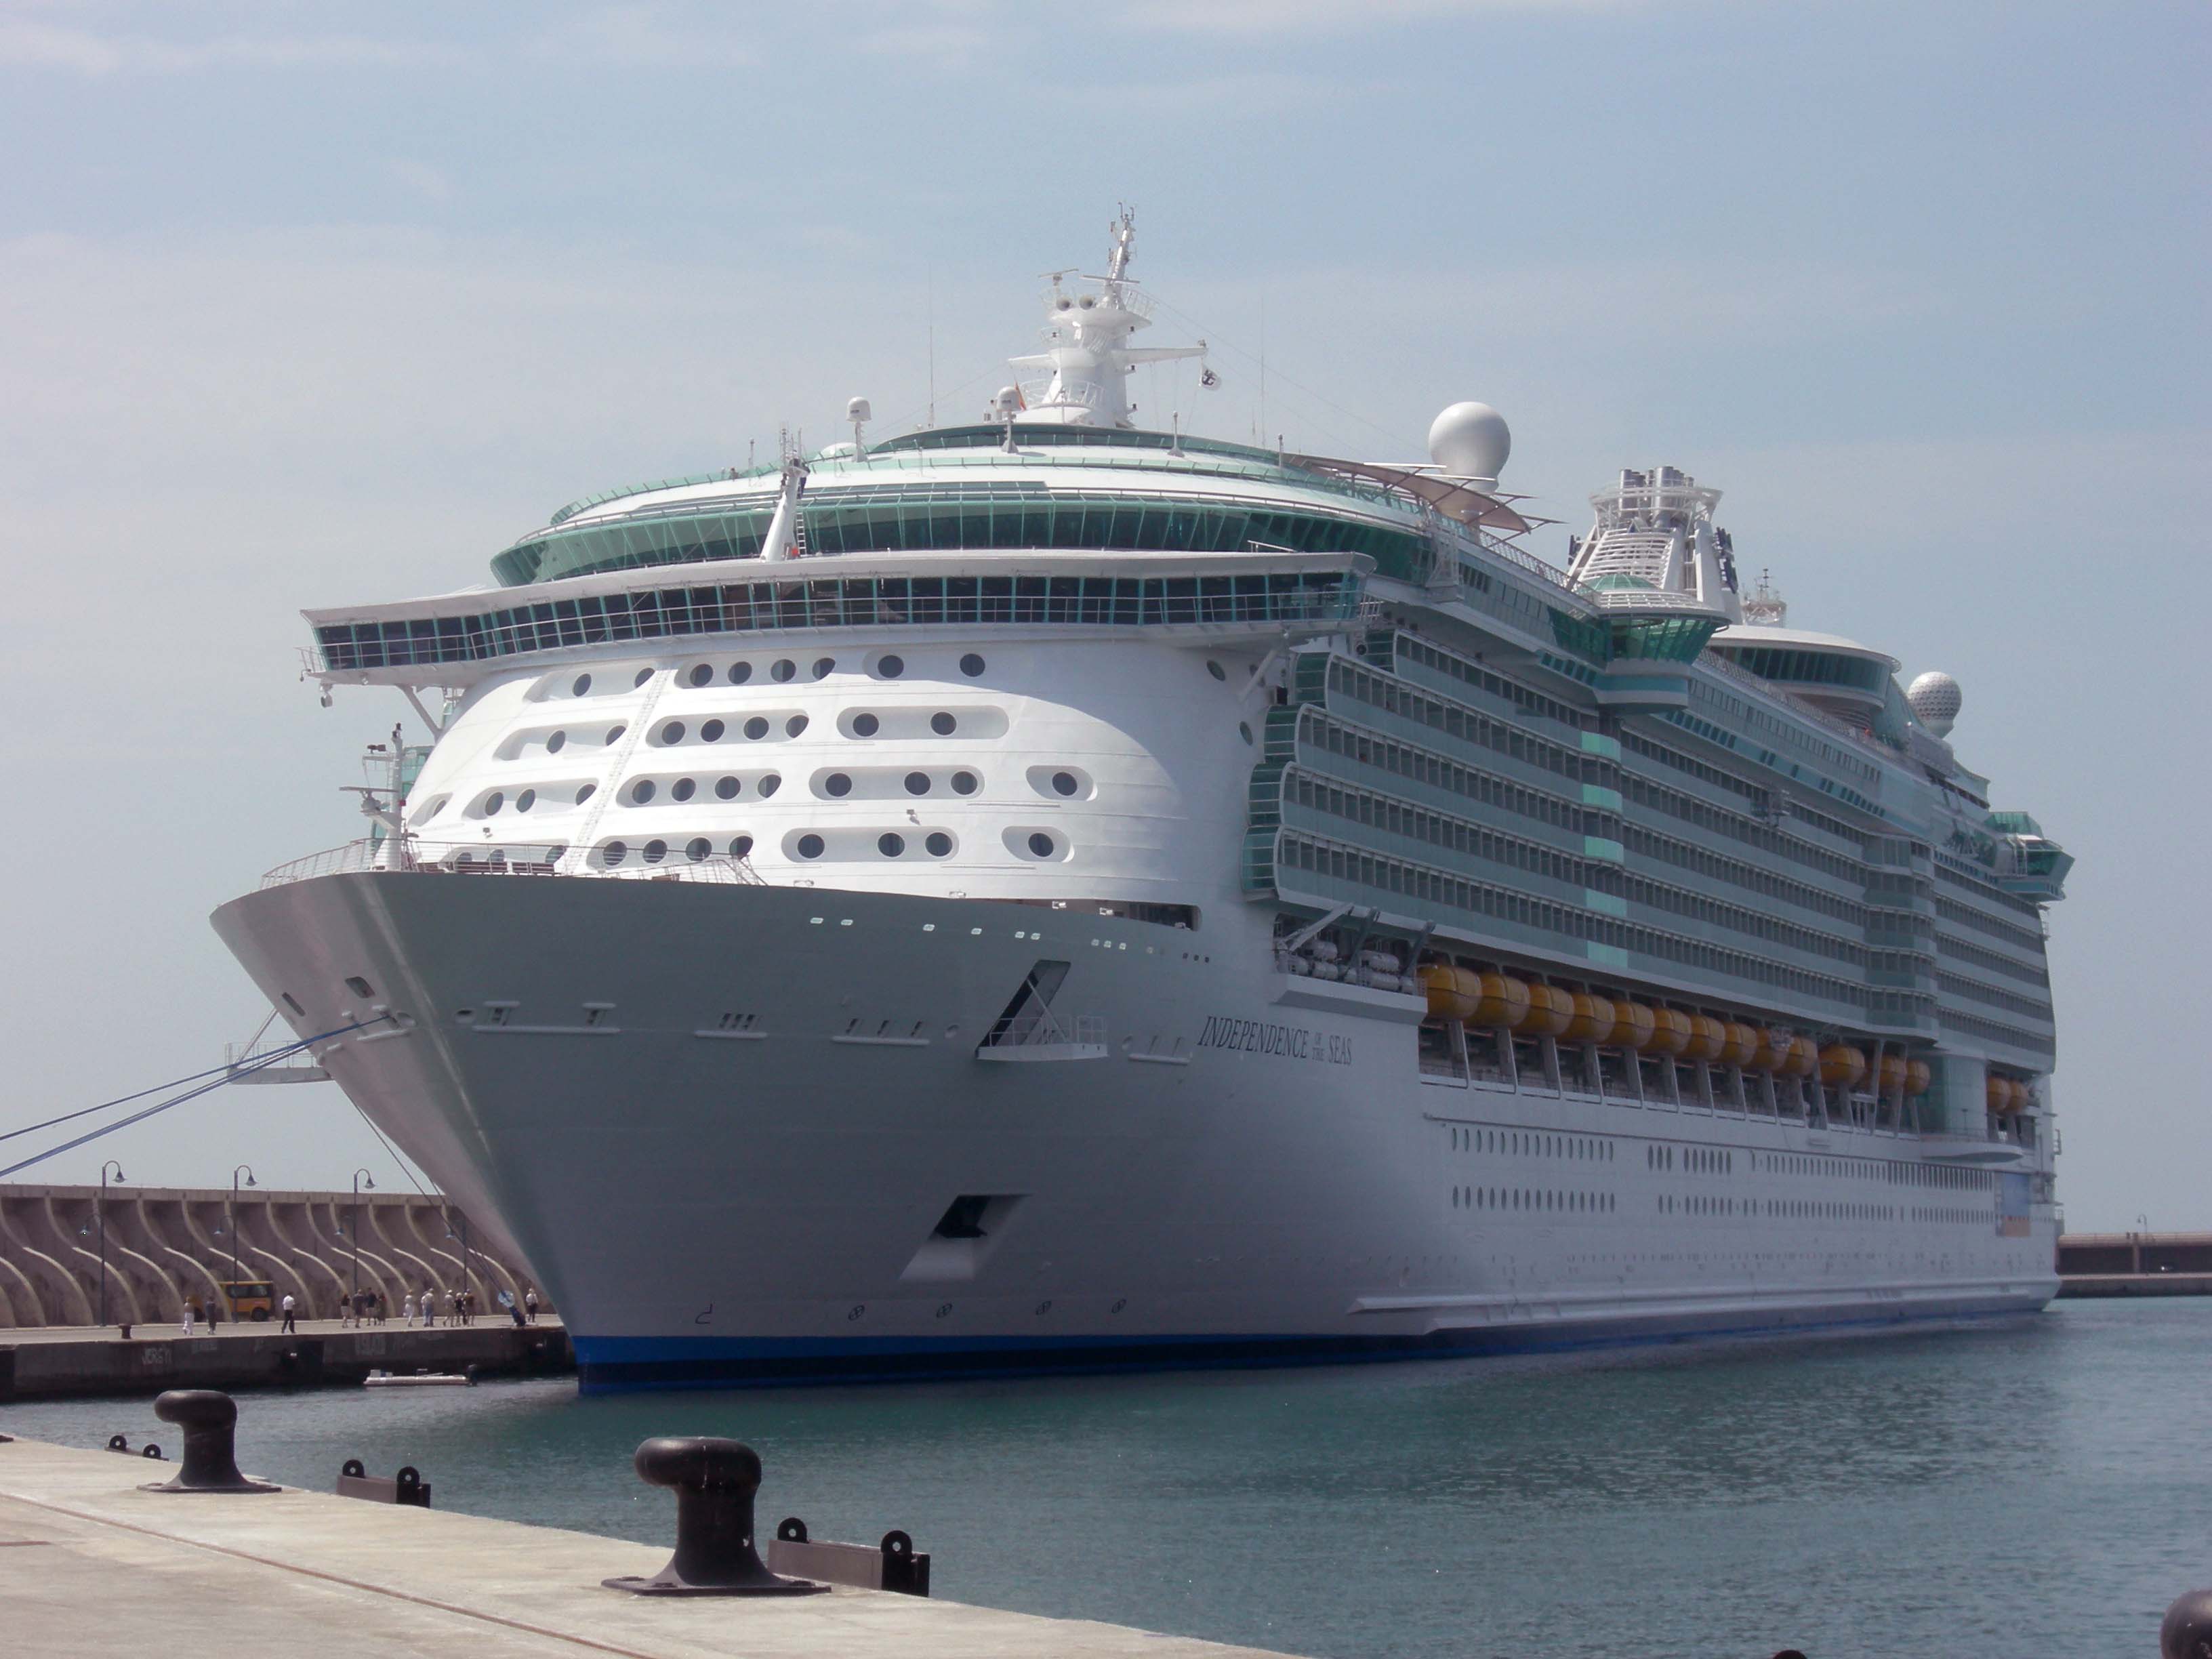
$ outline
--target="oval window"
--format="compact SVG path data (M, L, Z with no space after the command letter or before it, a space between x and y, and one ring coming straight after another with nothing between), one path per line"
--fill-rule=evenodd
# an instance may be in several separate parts
M504 792L495 791L484 799L482 810L485 816L495 815L501 810L504 804Z
M896 678L902 675L904 665L902 658L895 654L886 654L878 659L878 672L884 678Z
M659 741L665 745L680 744L686 733L686 727L681 720L671 720L665 725L660 732Z
M826 793L834 798L842 798L849 793L852 787L852 781L848 774L834 773L826 777L823 782L823 787Z
M800 857L811 860L819 857L824 850L824 843L818 835L808 834L799 837L795 848Z
M952 849L952 842L949 836L941 832L933 832L925 838L925 846L927 852L933 856L942 858L949 855Z
M764 798L773 796L777 791L781 784L780 775L774 773L763 775L757 786L760 794Z
M557 753L564 747L567 741L567 735L564 730L556 730L549 735L546 741L546 750L549 754Z
M812 665L812 677L817 680L826 678L835 669L835 659L824 657L816 659Z
M726 800L735 798L740 792L741 781L737 776L725 776L717 781L714 791L720 799Z
M668 851L667 842L656 839L647 842L641 850L641 856L644 861L649 864L657 864L665 859Z
M1253 732L1249 723L1240 722L1238 729L1242 739L1249 745L1253 744L1255 739Z
M786 723L786 730L787 736L796 738L806 729L809 723L809 717L803 714L793 715Z
M909 793L919 796L927 794L932 786L932 781L927 773L918 771L908 773L903 781L905 787Z
M768 735L769 723L763 717L754 717L747 720L744 728L744 736L750 740L760 740Z
M701 741L710 744L720 741L726 731L724 722L718 719L710 719L702 724L699 733Z
M878 844L879 852L884 856L895 858L902 854L905 844L902 836L895 833L886 833L879 837Z
M611 746L621 738L626 731L626 724L617 723L610 727L604 738L604 744Z
M578 676L572 684L571 696L580 697L587 694L592 684L592 677L587 673Z
M534 789L526 789L518 796L515 805L518 812L528 812L534 805L536 799L536 793Z
M714 674L711 665L702 663L695 665L690 672L689 681L693 687L702 687L711 683Z
M731 664L726 672L727 679L731 684L741 684L749 681L752 673L752 664L742 661Z
M711 843L706 837L695 837L688 842L685 848L686 857L693 863L703 862L711 854Z
M878 731L880 723L878 716L872 713L864 712L854 715L852 724L854 734L862 738L872 737Z
M1049 858L1054 851L1054 842L1050 836L1040 832L1030 835L1028 839L1028 846L1032 854L1040 858Z
M602 850L603 861L607 867L617 867L626 860L628 850L624 842L617 840L606 843Z
M596 792L596 784L587 782L580 786L575 795L575 803L580 805L588 800Z
M729 854L733 857L742 858L750 854L753 846L753 838L748 835L740 835L732 838L728 844Z
M796 672L795 665L790 659L777 659L770 668L770 678L778 683L787 682L793 678Z
M960 672L969 678L981 676L985 671L985 660L980 654L970 653L963 655L959 662Z
M696 791L696 784L693 779L686 777L677 781L672 787L672 798L679 802L687 801L692 798Z
M957 724L956 717L949 712L940 711L932 715L931 725L933 732L940 736L950 736L956 731Z
M652 779L639 780L634 786L631 797L633 804L643 805L653 799L656 793L657 787Z
M1225 682L1226 674L1222 665L1217 661L1209 659L1206 665L1210 675L1218 681Z
M1072 797L1078 793L1080 786L1077 778L1070 772L1060 771L1054 774L1051 781L1054 792L1064 797Z
M979 781L975 775L969 772L955 772L951 780L951 784L956 793L965 796L974 793L979 786Z
M638 671L634 679L634 687L642 687L652 677L653 670L648 666Z

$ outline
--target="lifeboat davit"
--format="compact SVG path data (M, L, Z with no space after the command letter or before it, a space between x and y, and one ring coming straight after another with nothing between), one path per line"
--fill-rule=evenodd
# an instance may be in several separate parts
M1905 1086L1905 1091L1908 1096L1917 1097L1927 1092L1932 1080L1932 1069L1926 1061L1916 1059L1907 1062Z
M1756 1033L1756 1045L1748 1062L1753 1069L1763 1072L1779 1072L1784 1070L1790 1054L1793 1037L1791 1033L1779 1029L1767 1029Z
M1498 973L1466 975L1475 982L1475 1006L1467 1023L1480 1027L1519 1029L1530 1007L1531 988L1528 982Z
M1647 1006L1626 1000L1615 999L1613 1005L1615 1019L1614 1040L1620 1046L1634 1052L1650 1048L1655 1029L1653 1011Z
M1783 1068L1784 1074L1802 1079L1813 1076L1818 1067L1818 1050L1810 1038L1801 1034L1790 1036L1788 1057Z
M1818 1073L1821 1084L1831 1085L1854 1086L1866 1076L1869 1067L1867 1057L1862 1049L1845 1044L1832 1044L1820 1051Z
M1558 1036L1564 1033L1573 1018L1574 1006L1571 995L1559 988L1540 983L1528 985L1528 1003L1524 1018L1513 1028L1516 1036L1530 1037Z
M1578 992L1571 997L1572 1013L1562 1040L1581 1043L1602 1045L1612 1042L1618 1022L1613 1000Z
M1467 988L1467 981L1474 981L1479 986L1478 977L1448 963L1434 963L1425 965L1419 972L1427 999L1428 1012L1431 1018L1465 1022L1475 1010L1477 996Z
M1886 1094L1902 1089L1906 1079L1906 1063L1901 1054L1884 1054L1877 1066L1877 1080L1880 1091Z
M1722 1063L1738 1067L1749 1066L1760 1047L1760 1034L1754 1027L1738 1022L1727 1022L1725 1028L1725 1043L1720 1057Z
M1711 1062L1719 1060L1726 1046L1727 1036L1725 1024L1717 1018L1704 1014L1690 1015L1691 1037L1684 1054L1685 1058L1693 1060Z
M1654 1032L1649 1046L1650 1053L1678 1057L1687 1048L1692 1040L1692 1030L1690 1016L1675 1010L1662 1007L1653 1010Z

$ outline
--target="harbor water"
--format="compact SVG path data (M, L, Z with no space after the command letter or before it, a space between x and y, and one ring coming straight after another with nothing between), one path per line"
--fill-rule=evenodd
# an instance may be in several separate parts
M250 1471L326 1491L349 1455L381 1474L418 1465L441 1507L654 1542L672 1537L672 1506L630 1473L629 1454L647 1435L712 1432L748 1440L766 1460L761 1523L798 1513L817 1536L871 1540L896 1525L933 1553L937 1595L1051 1615L1086 1617L1338 1659L1765 1655L1795 1645L1816 1659L1974 1653L2081 1659L2156 1653L2158 1617L2181 1589L2212 1583L2212 1299L2071 1303L2003 1325L1783 1345L1704 1346L1540 1360L580 1398L568 1380L483 1385L471 1389L329 1390L241 1396L240 1460ZM0 1430L78 1445L164 1437L149 1401L106 1400L0 1407Z

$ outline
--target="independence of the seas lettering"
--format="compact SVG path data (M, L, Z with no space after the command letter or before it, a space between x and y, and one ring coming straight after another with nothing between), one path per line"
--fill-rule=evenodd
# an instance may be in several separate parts
M1220 1016L1207 1016L1196 1046L1346 1066L1352 1063L1352 1042L1349 1036L1261 1021Z

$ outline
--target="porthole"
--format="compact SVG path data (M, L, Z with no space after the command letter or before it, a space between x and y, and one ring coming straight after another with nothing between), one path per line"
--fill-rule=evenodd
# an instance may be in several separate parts
M733 837L728 844L729 854L733 857L742 858L748 856L753 847L753 838L748 835L740 835Z
M732 662L726 672L726 678L731 684L742 684L749 681L752 673L752 665L749 661Z
M685 736L686 729L684 723L679 720L672 720L665 724L660 732L659 741L665 745L671 745L680 743Z
M949 836L941 832L933 832L925 838L924 847L930 855L940 858L948 856L952 850L952 841Z
M1208 659L1206 665L1210 675L1218 682L1225 682L1227 677L1224 669L1218 661Z
M374 996L374 988L363 978L357 975L349 975L345 981L347 986L357 997L368 998Z
M664 840L655 839L647 843L641 850L641 857L647 864L657 864L665 859L668 851L667 844Z
M643 805L653 799L657 787L653 780L641 778L634 785L631 793L632 804Z
M928 793L933 782L926 772L915 771L906 775L903 781L906 790L911 794L921 796Z
M975 774L964 771L954 773L951 780L951 785L956 793L964 796L973 794L979 786L979 781Z
M626 724L617 723L610 727L604 738L604 744L610 747L621 738L626 731Z
M872 713L864 712L855 715L851 724L854 735L863 738L872 737L878 731L880 723L878 716Z
M786 723L787 736L796 738L806 729L809 723L809 717L802 713L792 716Z
M1055 844L1051 836L1037 831L1029 836L1027 844L1031 853L1040 858L1049 858L1054 854Z
M957 723L956 717L949 712L939 711L933 715L930 721L933 732L940 736L950 736L957 731Z
M484 799L481 811L484 816L495 815L502 809L505 799L503 792L495 791Z
M823 780L823 792L834 798L842 798L849 793L852 787L852 781L848 775L842 773L832 773Z
M567 734L564 730L556 730L548 736L545 746L548 754L558 753L565 745L567 739Z
M789 659L778 659L772 665L769 672L771 679L778 683L785 683L793 678L796 670L794 663Z
M517 811L526 813L532 810L536 801L536 793L534 789L526 789L516 798L515 807Z
M753 717L746 721L744 729L744 736L750 740L757 741L765 738L769 732L769 723L765 718Z
M579 786L575 797L575 804L581 805L589 799L596 792L597 786L593 783L587 782Z
M618 840L607 842L602 850L603 861L607 867L617 867L626 860L628 849L625 843Z
M1239 733L1243 742L1249 745L1254 744L1255 740L1254 733L1249 723L1240 722L1238 727Z
M702 663L696 665L690 671L689 682L693 687L702 687L711 683L714 674L710 665Z
M878 843L878 851L884 856L894 858L902 855L904 850L904 842L902 836L895 833L886 833L879 837Z
M779 774L769 773L761 778L757 786L760 794L764 798L773 796L780 787L781 781Z
M449 797L441 796L433 800L414 817L413 822L417 824L426 823L436 818L448 802Z
M1073 774L1064 770L1054 773L1051 779L1052 787L1055 793L1064 797L1072 797L1078 793L1080 787L1079 782Z
M686 777L678 780L672 787L672 798L678 802L687 801L692 798L696 791L696 783L693 779Z
M795 849L800 857L810 860L818 858L824 850L824 843L819 836L809 833L801 836L796 843Z
M836 665L834 658L823 657L816 659L812 665L812 678L817 680L826 678L834 670Z
M686 857L693 863L703 862L711 854L711 842L704 836L694 838L688 842L685 848Z
M726 800L735 798L739 793L742 786L740 779L735 776L725 776L717 781L715 787L716 796Z
M903 673L904 665L902 658L895 654L887 654L878 659L877 671L879 676L885 678L897 678Z
M579 675L572 684L571 693L573 696L581 697L588 693L592 684L592 678L589 673Z
M653 671L651 667L639 669L634 678L634 688L643 687L652 677Z
M985 672L985 660L980 654L969 653L963 655L959 661L960 671L965 677L978 678Z
M710 719L702 724L699 735L702 742L710 744L717 742L724 736L726 728L723 721L718 719Z

